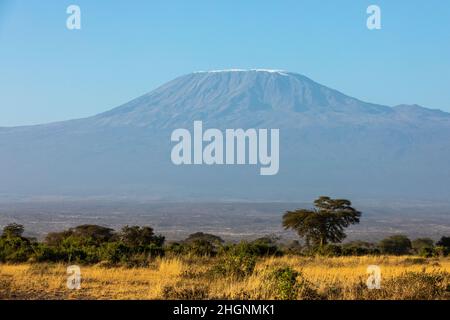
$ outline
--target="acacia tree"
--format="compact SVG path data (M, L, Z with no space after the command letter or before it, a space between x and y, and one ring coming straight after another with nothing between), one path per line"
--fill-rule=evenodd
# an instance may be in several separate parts
M155 235L152 227L146 226L141 227L137 226L127 226L123 227L119 235L120 240L127 245L131 247L136 247L148 245L153 244L160 246L162 246L164 242L164 237L160 235Z
M11 238L18 238L22 237L24 230L24 226L19 224L13 223L11 223L4 227L3 230L2 237Z
M360 219L361 213L352 207L350 200L340 199L333 199L323 196L314 201L315 208L311 210L305 209L300 209L293 211L287 211L283 216L283 228L295 230L300 237L305 239L307 245L322 246L328 243L337 243L342 241L346 236L344 229L353 224L359 223Z

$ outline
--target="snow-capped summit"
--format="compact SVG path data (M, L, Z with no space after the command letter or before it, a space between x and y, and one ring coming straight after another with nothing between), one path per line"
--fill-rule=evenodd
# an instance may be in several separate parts
M274 73L278 73L282 75L287 75L285 71L284 70L270 69L225 69L221 70L217 70L203 71L198 71L193 73L217 73L236 72L263 72Z

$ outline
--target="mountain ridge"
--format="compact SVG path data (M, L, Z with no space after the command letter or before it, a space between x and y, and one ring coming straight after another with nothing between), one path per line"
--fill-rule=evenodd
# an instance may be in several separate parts
M223 70L199 71L180 76L158 87L153 90L119 106L98 114L86 117L39 124L32 125L0 127L0 130L33 127L59 125L69 123L96 119L103 123L105 118L119 114L125 113L144 100L150 100L158 97L158 92L166 90L172 85L177 86L177 82L188 80L190 83L192 77L209 75L239 73L243 74L256 73L268 73L270 76L277 75L284 77L293 77L298 79L313 86L318 90L326 90L325 95L332 93L338 96L340 99L349 101L353 104L360 104L368 109L359 111L365 111L371 113L394 113L398 111L402 113L409 112L419 113L423 116L431 113L435 115L439 114L444 117L450 117L450 113L437 109L428 108L414 104L402 104L394 106L388 106L380 104L368 102L355 98L351 97L340 91L320 84L308 77L301 74L282 70L270 69L226 69ZM305 106L297 103L297 110L293 107L295 111L301 112L312 111L305 108L313 105L317 105L317 101L307 102ZM329 101L325 101L325 107L329 107L332 103ZM326 111L323 105L319 111ZM342 110L331 110L333 111L342 112ZM235 93L231 96L236 98ZM303 92L303 95L308 95L307 93ZM244 88L248 91L249 88Z
M365 102L324 86L304 76L284 71L255 71L200 72L184 75L118 107L91 117L34 126L0 128L0 146L3 152L0 158L0 194L84 196L129 196L144 195L158 199L227 199L289 201L312 198L324 194L353 198L394 198L399 197L446 200L450 199L450 140L450 114L439 110L427 109L416 105L391 107ZM172 146L170 132L178 128L192 129L194 120L202 120L205 128L280 128L280 173L270 178L259 176L254 166L174 166L169 159Z

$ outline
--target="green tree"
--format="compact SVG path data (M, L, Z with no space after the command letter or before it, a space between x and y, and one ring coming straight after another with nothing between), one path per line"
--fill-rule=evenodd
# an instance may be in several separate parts
M3 230L2 237L11 238L18 238L22 237L24 230L24 226L19 224L13 223L11 223L4 227Z
M274 235L269 235L262 237L255 240L249 243L249 244L253 249L254 252L259 256L280 255L282 255L282 252L278 246L276 242L280 240L280 238Z
M195 255L200 256L212 256L216 254L218 249L225 241L219 237L215 235L201 232L197 232L190 235L183 241L187 246L188 250Z
M360 219L361 213L352 207L350 200L340 199L333 199L323 196L314 201L315 208L311 210L305 209L300 209L293 211L287 211L283 216L283 225L285 229L291 229L296 231L300 237L305 239L308 246L312 245L321 247L329 243L337 243L342 241L346 236L344 229L353 224L359 223Z
M51 232L47 234L44 240L44 243L50 246L54 246L53 247L61 245L63 241L72 235L72 232L68 230L60 232Z
M382 253L389 254L393 254L397 255L406 254L410 253L412 246L410 239L407 236L403 235L394 235L380 241L379 246L381 250Z
M114 230L110 228L97 225L81 225L74 228L69 229L69 231L73 237L78 238L84 239L88 239L98 245L102 243L107 242L113 240L114 236Z
M215 255L215 249L213 245L210 241L199 239L193 241L189 243L189 251L193 254L197 256L210 256Z
M438 246L444 247L445 248L450 249L450 237L447 237L443 236L436 244Z
M80 245L93 245L98 246L103 243L108 242L114 240L115 236L114 230L110 228L105 227L96 225L82 225L60 232L55 232L47 234L45 238L45 243L52 246L59 246L63 244L68 239L77 240Z
M140 247L152 244L154 244L161 247L164 242L164 237L155 235L152 227L146 226L142 227L136 226L126 226L122 228L122 229L119 235L120 240L125 244L130 247Z
M437 255L443 255L445 256L449 254L450 252L450 237L447 237L443 236L436 244L435 250Z
M225 241L218 236L211 234L201 232L197 232L192 234L191 234L183 241L186 243L190 243L201 240L204 241L206 241L212 244L221 244Z
M414 251L415 252L421 255L430 255L433 250L434 246L434 242L433 239L427 238L419 238L414 240L410 243Z
M33 252L33 248L32 244L30 240L22 236L24 232L24 228L23 225L13 223L4 227L2 235L0 238L0 262L24 262L28 260Z

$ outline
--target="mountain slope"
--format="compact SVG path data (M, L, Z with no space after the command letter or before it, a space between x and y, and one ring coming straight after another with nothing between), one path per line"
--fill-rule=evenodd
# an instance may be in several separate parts
M0 146L2 153L0 160L0 194L19 195L64 195L144 197L154 199L200 199L305 200L321 194L364 198L391 199L399 197L449 200L450 190L450 170L448 166L450 158L450 114L417 106L397 106L393 108L364 102L319 84L302 75L281 71L259 70L234 70L194 73L180 77L143 96L112 110L89 118L36 126L12 128L0 128ZM280 173L272 177L260 177L256 166L174 166L170 160L170 132L178 127L192 130L194 120L203 120L204 127L227 128L280 128Z

